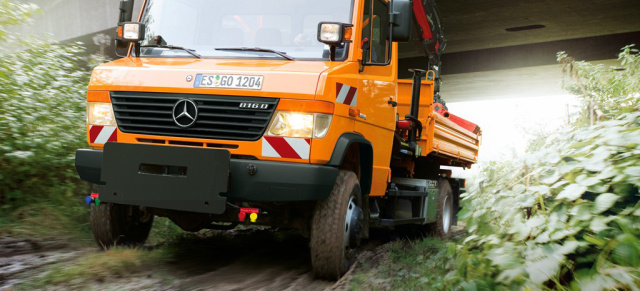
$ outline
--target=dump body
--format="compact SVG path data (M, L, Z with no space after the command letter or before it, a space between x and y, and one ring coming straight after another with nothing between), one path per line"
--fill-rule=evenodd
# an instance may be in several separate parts
M426 127L419 142L423 149L421 156L427 156L433 154L448 160L453 164L465 167L469 167L476 162L479 150L481 139L481 132L475 133L470 131L451 121L434 110L433 93L434 81L423 81L421 85L422 89L421 92L419 118ZM398 116L403 117L410 113L411 97L411 90L412 82L408 80L398 80Z

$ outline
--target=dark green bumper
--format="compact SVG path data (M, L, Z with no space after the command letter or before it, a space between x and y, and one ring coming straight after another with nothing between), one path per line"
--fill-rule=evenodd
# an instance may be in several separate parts
M309 201L324 199L328 196L336 180L338 169L329 166L250 160L232 159L227 150L116 143L107 143L105 151L82 149L76 151L76 169L83 180L100 185L100 200L106 202L217 214L224 212L227 201L268 202ZM152 165L153 171L147 171L146 165Z

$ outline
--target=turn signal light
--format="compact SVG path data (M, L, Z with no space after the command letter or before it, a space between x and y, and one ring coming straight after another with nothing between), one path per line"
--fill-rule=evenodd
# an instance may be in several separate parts
M344 40L351 40L352 35L353 31L353 28L351 27L345 27L344 32Z
M356 117L358 117L360 114L360 110L354 107L350 107L349 110L349 116Z

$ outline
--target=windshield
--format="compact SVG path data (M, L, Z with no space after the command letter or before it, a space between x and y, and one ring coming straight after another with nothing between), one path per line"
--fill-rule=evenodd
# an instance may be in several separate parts
M344 0L171 0L148 0L143 15L142 22L146 24L145 39L142 43L142 56L172 56L194 57L185 48L205 58L240 58L313 59L329 59L329 48L317 40L318 22L334 22L351 23L352 1ZM336 58L343 58L347 51L346 47L337 49ZM172 48L162 47L166 45L175 46ZM253 49L238 50L244 47Z

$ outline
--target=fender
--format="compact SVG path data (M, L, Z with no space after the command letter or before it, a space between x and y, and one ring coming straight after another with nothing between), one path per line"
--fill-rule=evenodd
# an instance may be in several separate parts
M360 167L361 173L360 182L362 194L367 195L370 193L372 180L373 156L373 148L371 142L359 134L351 133L343 133L338 139L335 146L330 161L325 165L333 167L340 167L344 159L344 157L350 145L355 143L359 145L360 155Z

